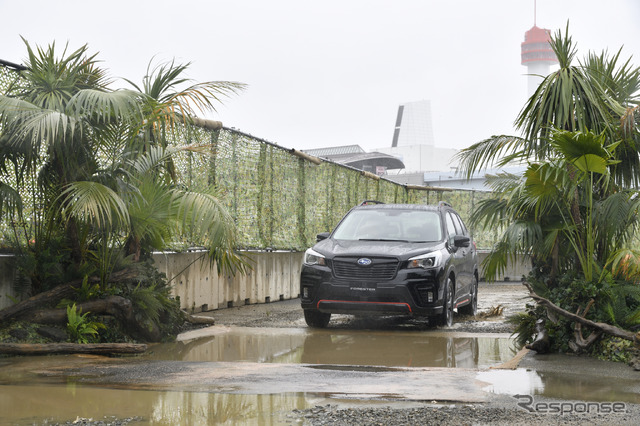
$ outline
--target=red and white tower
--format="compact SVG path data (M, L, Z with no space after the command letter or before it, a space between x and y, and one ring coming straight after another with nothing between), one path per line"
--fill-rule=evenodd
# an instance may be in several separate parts
M535 2L534 4L534 26L525 33L525 40L521 45L521 64L527 66L528 72L528 92L531 97L544 77L548 75L550 70L550 66L558 63L557 57L551 47L550 43L550 30L540 28L536 26L535 9Z

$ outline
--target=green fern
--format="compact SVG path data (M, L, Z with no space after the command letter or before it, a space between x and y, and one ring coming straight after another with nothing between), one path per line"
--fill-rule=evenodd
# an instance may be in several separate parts
M142 287L139 283L135 288L130 291L129 297L135 309L136 313L154 322L158 323L160 318L161 313L164 309L163 298L162 292L157 289L157 285L153 284L148 287Z
M82 314L82 309L80 308L76 309L75 303L71 306L67 306L67 331L71 340L77 343L85 344L98 335L98 329L102 328L106 328L103 323L91 321L87 318L89 312Z

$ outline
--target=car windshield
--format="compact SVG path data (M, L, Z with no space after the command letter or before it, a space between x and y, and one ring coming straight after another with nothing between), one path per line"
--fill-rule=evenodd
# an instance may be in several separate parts
M363 209L352 211L339 225L335 230L332 237L335 239L348 240L400 241L415 242L433 242L442 240L442 229L438 212L419 210L379 209Z

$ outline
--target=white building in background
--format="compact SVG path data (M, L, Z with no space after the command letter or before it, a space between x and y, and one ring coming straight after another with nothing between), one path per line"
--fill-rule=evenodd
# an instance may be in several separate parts
M399 105L395 125L391 147L377 148L375 151L393 156L401 160L405 167L401 170L388 170L388 178L401 183L419 184L417 177L409 176L419 172L432 171L448 171L457 164L452 164L452 159L458 150L450 148L440 148L435 145L431 108L431 102L426 100L407 102Z
M442 148L434 146L424 145L412 145L406 146L378 148L374 151L394 156L403 162L405 167L403 170L387 170L389 175L405 174L414 172L437 171L448 171L453 167L457 167L457 162L453 159L458 150L451 148Z
M420 100L422 101L408 102L400 105L399 104L393 138L391 147L423 145L435 146L433 131L433 127L431 109L431 104L429 100Z

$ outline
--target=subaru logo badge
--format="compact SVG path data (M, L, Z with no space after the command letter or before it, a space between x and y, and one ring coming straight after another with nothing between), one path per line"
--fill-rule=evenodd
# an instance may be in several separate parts
M368 258L361 258L357 260L358 265L363 266L368 266L372 264L372 260Z

